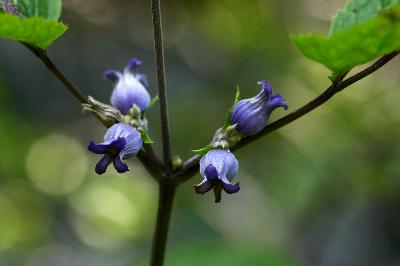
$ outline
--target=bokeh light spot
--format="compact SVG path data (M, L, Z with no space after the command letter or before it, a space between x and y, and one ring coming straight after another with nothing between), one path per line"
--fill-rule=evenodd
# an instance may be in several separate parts
M65 195L75 190L82 183L88 168L88 159L81 145L75 139L59 134L52 134L36 141L29 152L26 163L27 172L35 187L51 195Z
M153 219L155 214L155 193L156 189L151 185L149 177L135 169L135 176L127 178L113 172L108 172L103 176L92 176L89 182L85 182L83 187L71 195L70 200L72 207L71 217L71 222L80 240L84 243L92 247L109 250L113 250L124 247L137 238L148 232L149 224Z

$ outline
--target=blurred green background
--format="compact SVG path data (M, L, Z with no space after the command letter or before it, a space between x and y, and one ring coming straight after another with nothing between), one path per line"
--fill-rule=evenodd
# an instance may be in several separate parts
M394 60L375 74L356 84L307 116L237 152L240 163L239 177L242 190L234 195L224 196L221 204L214 204L211 193L201 196L195 194L191 186L202 179L198 175L179 188L172 219L166 259L168 266L207 265L239 266L246 265L324 265L400 265L400 117L398 108L400 101L398 60ZM91 140L101 141L105 129L89 114L82 115L80 106L30 53L17 43L0 40L0 265L9 266L100 266L145 265L149 254L156 210L157 186L136 160L129 160L131 171L119 176L111 169L102 176L95 175L93 168L99 157L86 151L86 145ZM344 5L345 0L246 0L166 0L162 1L172 137L174 152L184 158L191 156L190 149L204 146L224 120L225 114L234 97L236 85L240 85L243 97L250 97L258 93L257 80L266 79L273 85L274 91L284 95L292 111L317 95L329 84L327 69L302 57L290 42L290 34L313 31L327 34L331 15ZM108 103L112 85L101 79L102 72L109 68L122 69L129 58L136 56L146 62L141 70L150 77L150 94L156 95L150 1L138 0L64 0L63 21L70 25L69 31L48 50L56 63L83 92ZM155 108L148 112L152 136L160 152L159 109ZM286 113L282 109L273 113L274 120Z

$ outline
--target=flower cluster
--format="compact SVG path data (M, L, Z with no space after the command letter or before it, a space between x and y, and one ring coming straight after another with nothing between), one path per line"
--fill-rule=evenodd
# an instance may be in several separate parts
M111 126L106 133L103 142L98 144L93 141L89 143L88 148L91 152L104 155L96 165L95 170L98 175L105 173L108 166L112 163L119 173L123 173L129 170L127 164L122 160L132 157L138 153L142 146L142 138L140 132L136 128L131 125L123 123L118 123ZM106 70L103 76L116 84L111 96L111 104L123 114L127 114L130 110L139 108L139 112L143 112L148 107L150 100L150 96L146 88L147 84L147 77L143 74L135 72L142 63L139 59L133 58L128 62L122 74L115 70Z
M262 86L261 92L254 97L237 102L232 108L230 119L231 126L225 129L219 129L218 137L214 137L211 147L200 161L200 173L203 177L202 181L193 187L196 193L203 194L213 189L215 202L220 202L222 191L232 195L240 190L239 182L231 183L237 174L239 162L229 150L229 146L234 145L227 140L228 132L235 131L239 138L254 135L260 132L267 124L272 111L279 107L288 108L284 98L278 94L272 95L272 86L264 80L257 83ZM119 174L130 170L124 160L137 154L142 146L142 134L141 127L136 123L130 123L138 117L142 117L150 102L150 96L146 88L148 84L146 76L135 71L142 63L139 59L133 58L128 63L122 73L115 70L106 70L103 76L113 82L115 86L111 96L111 105L128 118L124 123L116 123L108 129L101 143L90 142L88 148L91 152L104 155L96 165L95 170L98 175L106 172L108 166L112 163Z
M235 177L238 170L238 162L235 157L228 149L231 144L236 142L230 139L232 134L231 129L238 133L242 137L246 137L259 133L267 124L272 111L279 107L283 107L285 110L289 107L285 102L285 100L280 94L272 95L272 86L264 80L257 83L262 86L261 92L253 98L244 99L236 103L232 108L230 122L232 126L225 129L218 130L213 142L213 149L205 154L200 161L200 173L204 178L200 184L194 186L195 193L203 194L213 189L215 198L215 202L220 202L222 190L229 194L237 193L240 189L239 183L229 183ZM221 145L222 142L226 145Z

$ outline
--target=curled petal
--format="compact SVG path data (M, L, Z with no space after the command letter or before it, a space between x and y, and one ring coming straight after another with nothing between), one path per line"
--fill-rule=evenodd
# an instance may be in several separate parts
M277 94L271 98L269 102L268 100L267 106L268 104L268 109L272 111L273 110L276 108L281 107L282 107L286 110L288 109L288 105L285 102L285 101L284 97L279 94Z
M123 150L126 144L126 141L124 137L118 137L118 138L109 144L110 148L112 148L119 152Z
M128 63L125 68L125 71L130 71L134 70L143 64L143 62L139 59L137 58L133 58L129 60Z
M123 173L130 170L129 169L129 168L126 163L125 163L121 160L120 156L115 156L113 160L113 164L118 173Z
M103 156L101 160L97 163L95 168L95 172L100 175L106 172L108 166L111 162L112 160L112 156L109 154L107 154Z
M272 87L266 80L262 80L258 82L257 83L257 84L262 86L262 93L266 94L267 98L270 98L272 94Z
M93 141L90 141L89 145L88 146L88 150L96 154L103 154L107 153L109 146L110 145L104 144L97 144Z
M211 165L208 165L204 172L206 178L211 181L212 180L217 180L218 178L218 172L216 168L215 169L214 165L210 164Z
M212 189L213 185L212 184L209 180L205 179L199 184L193 186L195 190L196 193L200 194L204 194Z
M117 83L122 76L121 73L115 70L106 70L103 74L103 78L104 78L116 83L116 81Z
M222 186L225 192L229 194L232 194L238 192L240 189L239 182L234 184L223 182L222 181Z

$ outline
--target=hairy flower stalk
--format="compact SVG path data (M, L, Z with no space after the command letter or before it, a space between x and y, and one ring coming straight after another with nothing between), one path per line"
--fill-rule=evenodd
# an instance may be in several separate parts
M195 192L200 194L204 194L212 189L213 189L215 198L215 202L221 202L221 194L222 190L229 194L237 193L240 189L239 183L233 184L229 182L235 177L238 170L238 162L234 155L230 151L222 149L216 149L210 151L205 155L204 155L200 161L200 173L204 178L202 182L194 186Z
M249 136L254 135L261 131L268 123L269 118L273 110L279 107L283 107L286 111L289 106L285 103L285 99L279 94L272 96L272 88L270 84L264 80L257 83L262 86L262 90L259 94L252 98L246 99L240 101L233 107L231 117L231 125L236 125L236 130L240 132L244 136Z
M124 69L123 73L115 70L107 70L104 72L103 77L110 80L115 83L115 87L112 93L111 98L111 104L120 111L124 115L128 113L131 108L135 105L137 105L142 113L149 105L151 99L146 87L148 87L148 83L146 75L136 72L137 68L142 65L142 61L136 58L132 58L128 63Z
M106 133L104 137L104 141L102 143L98 144L93 141L89 142L88 149L94 153L99 154L105 154L102 158L96 165L95 169L96 173L100 175L106 172L107 167L112 163L117 171L120 173L123 173L129 170L127 164L121 161L137 154L140 149L142 145L142 139L140 134L138 130L128 124L118 123L109 128Z

